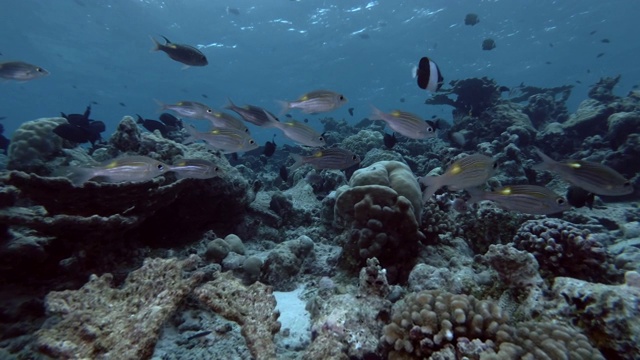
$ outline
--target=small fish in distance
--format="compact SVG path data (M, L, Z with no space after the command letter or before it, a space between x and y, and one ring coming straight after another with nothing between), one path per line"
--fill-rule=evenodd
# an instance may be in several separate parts
M352 116L354 115L354 108L352 107L348 109L349 114Z
M461 158L453 162L446 170L443 175L437 176L425 176L418 179L420 183L426 186L423 195L423 201L425 202L439 189L444 186L453 191L461 190L482 185L494 174L497 167L497 162L491 158L481 154L472 154Z
M226 9L226 13L228 14L232 14L237 16L241 14L240 13L239 9L235 8L234 8L227 6Z
M467 189L471 196L467 204L472 204L478 201L487 200L494 202L501 208L505 210L537 215L547 215L559 213L571 209L571 206L565 198L544 187L535 185L512 185L499 188L493 191L483 191L476 188Z
M182 159L177 161L172 165L170 165L167 171L173 172L177 179L191 178L198 179L209 179L217 176L221 176L222 171L217 165L210 161L202 159Z
M150 36L150 37L154 44L153 51L163 51L172 59L186 65L186 67L191 66L207 66L208 61L205 55L193 46L173 43L163 36L166 42L164 45L160 43Z
M0 78L11 80L24 81L32 80L43 77L49 75L49 72L43 68L38 66L19 61L13 61L11 62L4 62L0 63Z
M486 38L488 39L483 40L482 45L482 49L487 51L490 50L494 49L496 46L496 44L494 40L490 38Z
M417 83L420 89L424 89L432 93L434 93L440 89L443 84L444 79L437 64L427 57L422 57L419 62L419 65L413 69L413 76L417 79ZM402 99L401 102L405 102Z
M207 115L211 115L213 111L210 107L204 104L198 102L190 101L180 101L175 104L165 104L157 100L154 100L161 106L160 111L170 110L175 112L182 116L191 118L196 119L205 119Z
M168 169L167 165L157 160L144 156L126 156L103 162L100 166L94 167L63 167L56 171L56 174L69 178L75 186L79 186L92 179L99 178L101 181L114 183L131 181L132 182L140 182L149 180L164 173Z
M279 169L279 175L282 180L286 182L288 179L288 170L286 166L284 165L282 165Z
M436 129L433 123L422 119L416 115L411 113L398 110L395 110L389 113L385 113L375 107L372 106L373 112L369 120L381 120L386 122L391 129L400 134L413 139L421 139L432 138L436 136Z
M298 99L294 101L278 101L282 106L282 115L292 109L298 109L307 114L313 114L327 112L334 110L338 108L347 102L347 99L342 94L327 90L316 90L303 95Z
M359 156L348 150L339 148L329 148L322 150L318 150L309 156L302 156L298 154L291 154L295 162L291 169L292 171L305 164L310 164L315 170L332 169L343 170L359 163L361 160Z
M477 14L473 13L468 13L465 17L464 21L465 25L468 25L473 26L479 23L480 22L479 17Z
M271 157L274 154L277 147L277 145L275 142L275 135L273 135L272 141L268 141L265 143L264 150L263 154L267 157Z
M556 161L545 154L539 149L535 148L536 153L544 161L532 167L536 170L544 170L554 172L566 181L572 184L596 195L615 196L621 196L630 194L634 192L632 183L615 170L605 165L594 162L582 160L570 160Z
M1 123L0 126L0 150L4 150L4 154L8 154L8 149L10 142L10 140L8 139L3 135L4 131L4 127Z
M275 118L265 111L266 116L270 119L269 127L275 127L281 130L286 137L301 145L312 147L321 147L326 145L324 136L309 126L301 122L294 120L289 120L281 122L274 119Z

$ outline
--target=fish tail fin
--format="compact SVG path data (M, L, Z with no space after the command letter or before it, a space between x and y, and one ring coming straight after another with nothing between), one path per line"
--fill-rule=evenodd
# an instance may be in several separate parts
M555 163L557 162L542 152L538 147L534 147L534 149L538 156L542 159L542 163L539 163L532 166L533 170L550 170Z
M417 77L418 73L418 66L414 65L411 70L411 75L414 80Z
M384 120L384 113L379 109L372 105L371 104L372 112L372 113L370 117L369 116L370 120Z
M281 109L279 113L279 116L285 115L291 108L291 103L286 101L280 100L276 100L276 102L280 105Z
M425 189L423 192L423 203L425 203L434 195L436 191L442 187L440 183L440 176L426 176L418 178L418 182L427 187Z
M150 35L149 37L153 43L153 47L149 50L151 51L149 52L158 51L161 49L161 45L154 37Z
M163 112L168 109L168 108L167 104L164 103L159 100L155 99L153 99L158 105L161 108L157 111L159 112Z
M81 186L95 176L94 172L92 168L79 167L71 166L67 166L59 168L55 171L54 175L57 176L65 177L71 181L73 185L77 187Z
M227 99L227 104L223 107L226 109L232 109L236 108L236 106L233 102L228 96Z
M303 156L299 155L300 154L290 153L291 157L293 158L295 162L290 169L290 171L294 171L295 170L303 165L304 165L304 161Z

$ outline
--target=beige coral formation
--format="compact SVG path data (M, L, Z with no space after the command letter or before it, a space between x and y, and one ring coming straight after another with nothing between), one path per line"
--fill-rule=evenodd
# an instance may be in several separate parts
M276 349L273 340L274 336L280 329L281 324L277 321L279 314L275 309L276 301L271 287L257 282L249 286L245 286L230 273L226 272L218 275L215 279L195 289L194 293L203 303L222 316L239 324L242 328L241 332L245 339L249 349L256 360L276 359Z
M111 274L105 274L100 277L93 275L88 283L78 290L68 290L49 293L46 298L46 309L49 315L56 315L60 317L60 321L49 327L44 327L36 333L38 351L55 358L76 359L143 359L151 356L162 326L178 305L202 278L198 272L185 277L184 271L195 265L199 258L194 255L184 260L168 259L147 259L141 268L131 273L120 288L113 287Z
M63 147L63 139L54 133L53 129L61 124L66 123L65 118L41 118L23 123L13 134L8 151L9 160L8 169L13 170L18 170L37 173L41 175L48 174L49 170L47 162L60 155Z

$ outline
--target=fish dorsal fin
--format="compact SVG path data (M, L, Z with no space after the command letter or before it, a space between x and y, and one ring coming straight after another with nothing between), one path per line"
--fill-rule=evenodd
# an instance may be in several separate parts
M159 35L167 42L164 44L172 44L171 41L164 36L163 35Z

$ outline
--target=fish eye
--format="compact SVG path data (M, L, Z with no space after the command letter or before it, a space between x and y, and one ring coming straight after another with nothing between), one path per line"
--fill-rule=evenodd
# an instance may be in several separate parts
M623 185L623 187L630 187L631 185L630 181L626 181Z
M37 67L34 69L38 72L43 72L43 69L39 67Z
M250 140L250 142L248 142L252 145L256 143L255 142L254 140Z
M157 164L157 169L161 171L165 170L164 169L164 168L163 164Z
M340 95L339 98L339 100L344 100L344 96L342 95Z
M427 132L431 133L432 132L435 130L431 127L428 127L427 130Z
M220 170L220 168L216 166L214 169L214 172L219 172Z
M212 109L207 109L206 112L210 114L213 112Z
M323 142L325 141L324 137L320 136L318 139Z
M357 160L357 155L353 155L352 158L352 160L355 160L353 161Z
M556 203L559 205L563 205L565 204L565 200L562 198L558 198L557 200L556 198Z
M495 169L498 167L498 162L497 161L493 163L492 168Z

